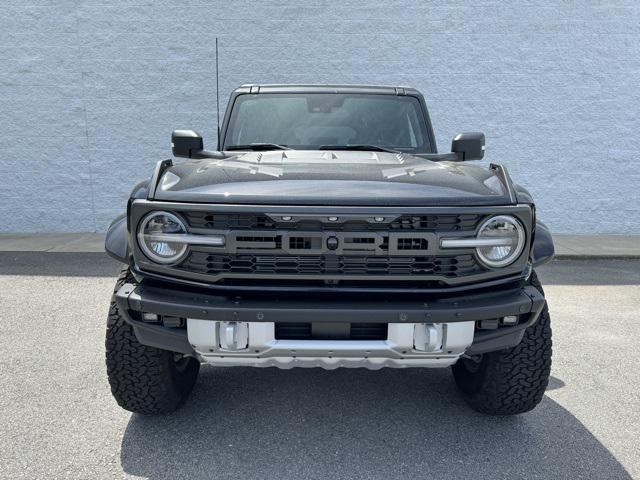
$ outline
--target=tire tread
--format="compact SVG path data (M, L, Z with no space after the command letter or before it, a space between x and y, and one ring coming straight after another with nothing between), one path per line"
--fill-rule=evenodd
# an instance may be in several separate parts
M182 404L193 387L199 370L199 362L193 358L184 373L178 373L175 368L172 352L159 349L141 344L137 339L134 330L122 317L114 298L112 298L108 314L105 345L107 374L113 396L121 407L132 412L149 415L170 413ZM134 281L128 269L123 269L116 283L116 290L126 283Z
M497 415L510 415L524 413L531 410L540 403L547 387L551 369L552 355L552 334L548 309L546 304L540 316L534 325L526 329L521 343L512 348L487 354L483 357L481 370L474 374L469 374L463 365L457 364L453 367L454 376L467 402L473 409L482 413ZM534 272L530 283L545 294ZM470 387L469 377L473 375L481 376L474 379L474 386Z

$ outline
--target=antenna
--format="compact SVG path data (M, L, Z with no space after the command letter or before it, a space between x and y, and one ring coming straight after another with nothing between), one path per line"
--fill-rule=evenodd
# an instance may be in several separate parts
M217 136L218 150L221 144L220 137L220 124L219 101L219 82L218 51L218 36L215 39L215 53L216 75L216 99L217 121Z

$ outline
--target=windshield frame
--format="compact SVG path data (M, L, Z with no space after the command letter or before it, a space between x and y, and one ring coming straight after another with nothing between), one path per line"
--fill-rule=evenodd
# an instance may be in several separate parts
M267 95L271 96L280 95L286 96L290 94L300 94L304 95L321 94L334 94L338 95L346 93L353 95L364 95L368 96L377 95L393 95L388 93L367 91L358 92L350 91L346 92L332 91L319 91L303 91L269 92L260 93L244 91L234 91L231 96L224 116L223 123L218 139L218 151L225 151L226 145L233 145L229 136L229 128L231 123L231 119L239 99L243 95ZM424 138L424 145L419 149L415 151L406 150L405 153L412 154L422 154L437 153L437 149L434 135L430 119L424 98L420 93L415 94L407 92L404 96L415 98L419 107L416 112L418 115L418 121L422 123Z

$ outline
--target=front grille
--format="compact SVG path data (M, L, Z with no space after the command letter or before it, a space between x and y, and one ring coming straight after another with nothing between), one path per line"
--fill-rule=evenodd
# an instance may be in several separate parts
M258 282L283 285L287 282L312 282L323 287L350 284L393 280L393 287L404 288L409 281L422 287L428 284L439 286L452 283L462 277L478 275L487 271L476 259L472 250L444 251L438 246L441 234L472 236L488 214L483 213L409 214L387 213L343 213L338 209L335 215L313 213L305 214L298 207L294 213L249 212L237 213L189 210L178 211L188 223L190 231L195 235L221 234L226 237L225 247L190 245L188 254L182 262L171 267L175 272L185 276L192 274L226 285L240 285L247 282Z
M217 254L200 251L193 251L179 268L192 272L211 275L226 274L250 274L254 275L265 274L300 275L353 275L424 276L435 275L449 277L457 277L477 273L481 270L473 255L439 256L397 256L392 257L378 256L349 256L311 255L271 255L249 254L231 255Z
M275 322L275 339L282 340L358 340L362 341L373 340L386 340L388 336L388 325L383 323L287 323Z

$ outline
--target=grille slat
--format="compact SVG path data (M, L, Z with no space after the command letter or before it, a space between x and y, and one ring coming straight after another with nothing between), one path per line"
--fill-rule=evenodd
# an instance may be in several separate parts
M306 219L295 222L278 222L265 215L255 214L221 214L202 211L191 211L184 214L190 226L195 228L223 230L275 230L280 229L292 231L422 231L435 231L446 232L475 230L483 216L478 214L407 215L403 215L388 223L372 223L359 219L350 220L338 223L328 223L321 220L310 220Z
M264 255L228 255L194 251L179 268L194 272L211 275L228 273L237 274L245 273L254 274L301 274L320 275L327 274L350 275L439 275L454 277L475 272L479 269L472 255L460 255L452 257L413 257L303 256L296 255L286 256Z

